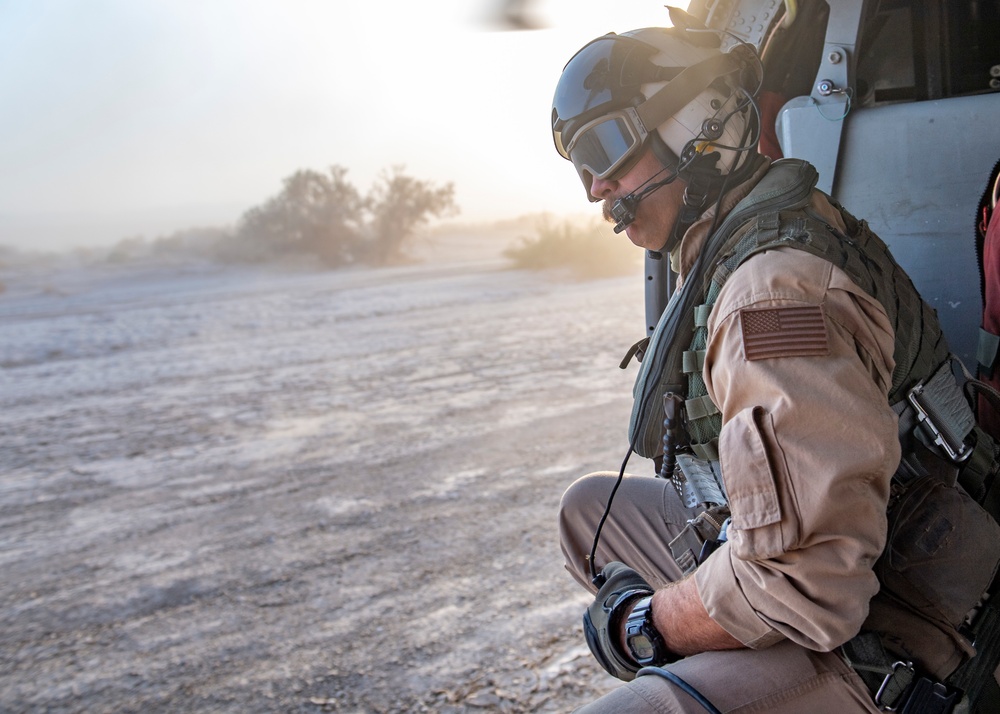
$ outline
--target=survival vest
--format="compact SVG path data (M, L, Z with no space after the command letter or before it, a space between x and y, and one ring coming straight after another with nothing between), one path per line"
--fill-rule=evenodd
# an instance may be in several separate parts
M899 417L899 435L904 457L893 479L889 541L876 569L883 589L873 602L873 615L868 624L897 655L926 653L936 676L952 675L949 683L965 692L971 704L1000 694L991 675L1000 659L1000 608L982 607L975 626L965 620L992 584L1000 557L1000 484L994 483L1000 460L995 442L978 428L969 401L952 373L953 359L934 310L922 300L914 285L876 234L832 200L844 219L846 234L829 225L808 207L818 174L804 160L778 160L746 198L736 205L706 242L681 289L675 292L651 337L636 380L629 438L638 454L654 459L675 446L675 429L665 429L663 407L672 400L682 399L682 429L687 437L676 472L668 475L686 483L688 505L703 501L710 516L726 515L718 461L718 439L722 424L721 415L709 397L702 377L709 315L725 283L744 261L762 251L780 248L801 249L833 263L882 305L895 331L894 368L888 401ZM955 536L921 540L921 533L936 529ZM890 657L887 671L873 675L880 682L894 671ZM861 654L862 667L882 667ZM916 622L924 635L910 638ZM711 489L712 474L720 485Z

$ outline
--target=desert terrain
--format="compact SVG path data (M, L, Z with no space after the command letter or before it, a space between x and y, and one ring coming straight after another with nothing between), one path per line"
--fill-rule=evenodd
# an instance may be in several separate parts
M0 313L0 712L564 712L616 686L590 658L579 623L589 598L562 569L555 515L563 488L587 471L618 468L623 457L634 367L622 372L617 363L643 329L641 275L579 282L559 274L509 270L499 254L500 246L454 236L423 263L387 269L329 271L137 266L25 271L4 274ZM633 456L631 471L650 470Z

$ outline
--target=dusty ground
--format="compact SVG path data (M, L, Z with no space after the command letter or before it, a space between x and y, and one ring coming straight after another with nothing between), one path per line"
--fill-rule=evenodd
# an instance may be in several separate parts
M589 657L578 625L587 598L562 569L554 517L562 489L584 471L617 467L623 457L633 369L622 373L616 363L642 329L640 277L579 282L501 269L500 261L465 257L458 262L374 271L283 274L201 270L6 276L0 308L0 712L352 712L565 712L615 685Z

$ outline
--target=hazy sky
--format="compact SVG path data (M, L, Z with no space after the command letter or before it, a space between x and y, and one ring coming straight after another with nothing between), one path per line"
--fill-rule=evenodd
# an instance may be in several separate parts
M454 183L463 220L489 219L545 210L558 213L588 210L572 166L555 155L548 126L553 88L564 62L583 44L599 34L668 22L662 0L537 0L528 6L548 29L528 32L498 31L489 22L502 0L5 0L0 8L0 243L22 247L107 243L139 233L150 238L197 224L230 224L246 209L279 192L282 179L300 167L321 170L338 163L364 192L380 170L400 163L414 177Z

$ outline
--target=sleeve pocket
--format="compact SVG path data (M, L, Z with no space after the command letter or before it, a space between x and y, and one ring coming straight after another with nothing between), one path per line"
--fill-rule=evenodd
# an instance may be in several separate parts
M766 437L771 432L769 415L761 406L739 412L727 423L720 436L720 456L731 513L730 539L740 559L763 559L779 555L785 551L781 530L782 511L768 443L775 443Z

